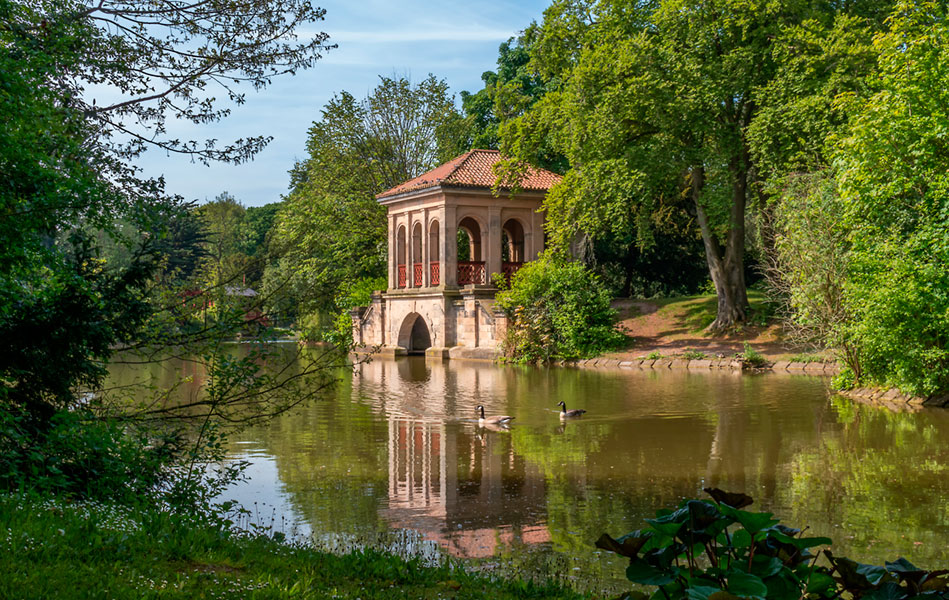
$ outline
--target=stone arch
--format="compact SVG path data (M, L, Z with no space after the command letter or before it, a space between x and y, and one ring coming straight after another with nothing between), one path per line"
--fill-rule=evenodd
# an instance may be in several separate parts
M439 242L440 232L439 225L439 221L433 219L429 225L429 240L428 244L429 252L429 281L431 286L438 286L441 282L441 268Z
M421 287L423 283L422 268L423 257L422 253L423 239L422 241L423 231L421 222L416 222L412 229L412 266L411 271L412 287Z
M472 261L479 261L483 260L481 247L482 241L482 227L478 220L470 216L466 216L459 221L458 229L462 231L468 236L470 253L467 260ZM458 259L461 260L461 254Z
M406 229L404 225L400 225L397 232L396 257L397 267L398 271L397 276L397 287L400 288L406 287L407 280L406 233Z
M518 218L510 218L504 222L502 229L502 256L505 262L520 263L525 262L525 227Z
M432 346L432 341L431 330L423 317L418 312L413 312L406 316L401 325L398 338L398 345L405 349L410 354L422 354L428 348Z

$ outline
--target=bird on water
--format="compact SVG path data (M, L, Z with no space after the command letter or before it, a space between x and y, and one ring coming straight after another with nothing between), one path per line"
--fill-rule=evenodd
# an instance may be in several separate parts
M486 417L484 411L484 407L478 404L477 409L479 412L479 424L486 425L505 425L514 420L513 416L502 415Z
M563 419L575 417L579 417L588 411L581 409L575 409L567 410L566 406L564 401L560 401L557 405L561 407L560 418Z

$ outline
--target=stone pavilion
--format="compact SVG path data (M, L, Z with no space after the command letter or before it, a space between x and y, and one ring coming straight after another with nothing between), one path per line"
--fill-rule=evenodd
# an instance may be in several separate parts
M374 293L370 305L352 310L354 341L363 348L381 347L382 353L391 355L418 354L442 358L494 358L506 327L506 318L493 307L496 288L492 283L496 273L508 278L527 261L535 259L544 247L544 217L540 209L546 193L561 177L549 171L530 167L521 177L516 190L501 188L496 195L491 191L495 181L494 165L502 159L495 150L472 150L426 173L379 194L376 199L388 209L388 289Z

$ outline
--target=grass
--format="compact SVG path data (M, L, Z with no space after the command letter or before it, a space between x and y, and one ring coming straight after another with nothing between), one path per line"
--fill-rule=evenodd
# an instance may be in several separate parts
M321 552L303 544L283 542L279 536L240 534L151 507L128 509L99 504L41 500L20 496L0 496L0 598L86 598L137 599L141 598L274 599L338 598L342 599L437 598L583 598L574 592L561 587L522 580L501 580L468 573L453 565L428 566L417 559L407 560L375 551L361 551L343 555Z
M681 323L683 327L681 333L692 335L707 335L706 329L715 319L717 311L717 297L713 294L706 295L652 299L648 301L657 305L662 316ZM766 326L772 321L773 307L762 293L754 290L748 290L749 305L751 309L748 324L755 326Z

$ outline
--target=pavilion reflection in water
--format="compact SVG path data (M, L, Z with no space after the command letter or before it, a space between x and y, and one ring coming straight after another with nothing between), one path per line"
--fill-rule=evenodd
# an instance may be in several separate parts
M481 397L487 409L494 399L503 399L506 382L502 370L492 368L451 371L442 362L394 360L382 359L358 368L360 393L366 393L366 387L386 386L387 393L382 406L388 421L388 505L380 511L391 527L416 530L426 539L436 542L454 556L469 558L491 557L510 546L550 542L544 514L537 509L546 505L546 486L541 472L515 453L510 431L479 428L472 409L470 421L450 420L446 415L465 413L469 404L473 408ZM400 370L426 370L407 378ZM466 396L460 397L454 390L467 390Z

